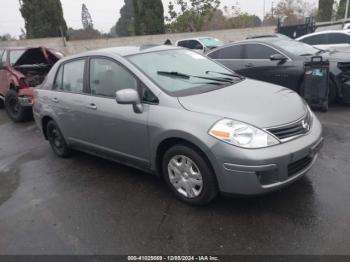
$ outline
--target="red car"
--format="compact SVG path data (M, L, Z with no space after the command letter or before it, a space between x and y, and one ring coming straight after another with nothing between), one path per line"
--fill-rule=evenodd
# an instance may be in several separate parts
M33 97L33 89L41 84L52 67L57 61L63 57L63 54L55 50L43 47L35 47L31 48L25 47L14 47L4 48L0 47L0 108L4 106L11 119L16 122L22 122L32 119L32 106L34 102Z

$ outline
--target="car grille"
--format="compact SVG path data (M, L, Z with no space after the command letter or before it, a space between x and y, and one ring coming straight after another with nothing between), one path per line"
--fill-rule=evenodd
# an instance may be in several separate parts
M309 112L308 112L306 116L303 119L291 124L286 125L278 127L269 128L266 130L275 136L283 142L290 140L304 134L308 133L311 127L312 123L312 118Z
M312 163L313 159L313 158L309 156L302 159L292 163L288 165L288 177L293 177L291 176L297 175L297 174L305 169Z

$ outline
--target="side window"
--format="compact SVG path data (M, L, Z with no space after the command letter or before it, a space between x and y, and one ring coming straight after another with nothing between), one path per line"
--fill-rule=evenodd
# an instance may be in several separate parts
M85 59L83 60L78 60L71 62L66 63L63 68L63 91L75 93L83 93L84 81L84 77Z
M60 66L58 73L57 73L55 81L53 86L53 90L56 90L63 91L63 70L64 66Z
M117 91L124 89L138 89L138 82L136 78L130 73L120 65L112 61L107 59L97 58L92 58L90 61L90 87L92 95L95 95L107 97L114 98Z
M327 38L328 39L327 35L323 34L319 34L321 35L316 35L308 37L305 38L300 41L302 42L311 45L318 45L327 44L328 42Z
M232 45L234 46L230 46L222 48L221 48L209 54L208 56L213 59L242 59L243 53L243 46L241 45Z
M177 45L181 47L188 48L188 41L180 41L180 43L179 41Z
M335 33L328 35L328 43L331 44L345 44L350 43L350 36L345 34Z
M199 50L203 49L203 45L199 42L195 40L192 40L188 41L188 48L190 49L194 49Z
M141 85L142 101L146 103L157 104L159 103L159 101L157 97L145 86L142 83Z
M246 47L245 56L244 54L244 59L267 59L269 60L271 55L278 53L277 51L271 48L264 45L256 44L247 44Z

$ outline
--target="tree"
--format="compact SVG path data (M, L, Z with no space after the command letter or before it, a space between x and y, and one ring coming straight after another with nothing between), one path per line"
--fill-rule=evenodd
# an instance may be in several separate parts
M340 0L338 7L336 11L336 16L337 20L342 19L344 19L345 15L346 3L347 0ZM347 19L348 18L350 17L350 13L349 11Z
M119 36L127 36L134 35L134 18L135 20L134 13L134 7L133 0L124 0L125 3L123 7L121 8L120 13L120 17L117 23L116 24L116 34Z
M83 29L87 30L92 29L93 29L93 21L89 11L86 5L84 4L82 4L82 14L81 12L82 17L82 21Z
M277 20L279 17L283 21L283 25L293 25L305 22L305 18L311 16L315 15L315 5L306 0L281 0L270 14L268 12L264 18L264 25L277 25Z
M144 35L161 34L165 33L164 16L164 8L161 0L134 0L134 12L135 18L134 23L135 35Z
M333 11L334 0L319 0L318 20L318 21L322 22L323 21L331 21L332 17Z
M80 40L95 39L102 38L103 35L97 30L92 28L86 29L77 29L69 28L68 31L68 35L70 40Z
M0 41L4 41L17 40L9 34L7 34L9 33L5 34L2 36L0 36Z
M57 37L64 35L66 35L67 30L67 26L63 16L63 12L62 7L60 0L19 0L20 4L20 10L21 14L24 19L27 38Z
M202 30L205 22L211 21L217 10L220 5L220 0L171 0L168 7L169 12L169 16L165 19L170 23L169 27L171 31L178 32L183 32L190 31L190 32Z

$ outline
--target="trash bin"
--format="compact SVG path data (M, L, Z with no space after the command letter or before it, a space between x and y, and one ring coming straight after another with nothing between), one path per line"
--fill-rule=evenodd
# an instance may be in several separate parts
M310 62L305 62L304 67L305 71L304 84L302 92L302 95L308 103L312 109L319 110L326 112L328 111L328 106L329 86L330 82L329 69L329 61L324 61L322 56L313 56Z

